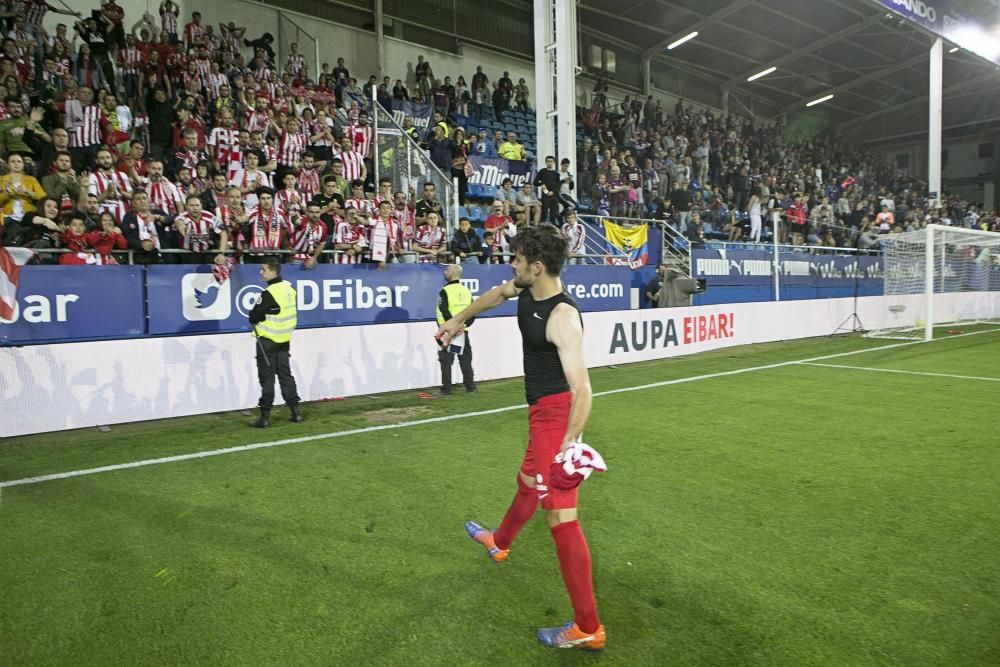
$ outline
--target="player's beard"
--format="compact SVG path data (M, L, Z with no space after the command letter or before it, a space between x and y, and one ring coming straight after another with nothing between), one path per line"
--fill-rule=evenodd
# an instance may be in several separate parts
M519 272L515 271L513 281L514 286L520 289L524 289L532 287L533 281L529 277L521 275Z

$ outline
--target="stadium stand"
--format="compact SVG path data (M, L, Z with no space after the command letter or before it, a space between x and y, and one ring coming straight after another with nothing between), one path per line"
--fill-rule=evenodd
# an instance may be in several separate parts
M72 30L46 34L35 16L31 32L9 17L4 40L7 97L2 112L3 179L18 190L3 206L3 243L42 250L60 248L59 263L109 264L123 247L151 262L176 260L186 250L231 262L245 251L283 249L302 262L319 246L335 248L340 237L371 234L370 217L381 194L373 170L373 131L365 112L373 94L387 108L396 100L430 104L443 114L444 137L421 137L421 144L444 173L463 177L458 215L482 227L501 192L496 186L463 182L465 157L493 150L536 164L536 121L525 90L505 76L470 75L471 88L436 78L427 63L418 64L412 91L399 80L351 75L348 63L310 73L307 60L293 49L278 63L271 33L252 40L232 22L214 31L196 15L127 16L113 1L76 20ZM892 169L877 156L826 135L794 142L780 122L763 122L733 113L721 114L680 102L670 111L654 98L612 101L599 80L590 106L578 108L577 155L571 156L574 199L581 212L670 226L677 239L748 244L773 240L773 220L783 220L779 241L805 246L878 248L882 236L939 223L998 230L998 214L949 195L938 209L928 207L927 186ZM394 210L393 251L406 252L422 239L418 184L413 183ZM274 189L274 209L257 210L261 185ZM513 200L509 211L520 225L533 222ZM321 227L304 214L312 201L319 203ZM272 216L278 221L276 236L263 229ZM450 226L450 202L439 202ZM466 132L460 145L453 141L457 127ZM24 190L33 176L42 187ZM700 212L700 224L691 225L692 212ZM58 261L42 253L35 262ZM336 185L323 192L327 177Z

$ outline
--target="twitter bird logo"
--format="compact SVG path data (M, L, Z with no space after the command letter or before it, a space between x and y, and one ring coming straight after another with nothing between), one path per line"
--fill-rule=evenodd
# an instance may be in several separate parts
M181 282L182 314L187 321L211 321L224 320L230 317L232 310L231 281L227 280L220 285L215 279L214 274L210 273L188 273L183 276Z

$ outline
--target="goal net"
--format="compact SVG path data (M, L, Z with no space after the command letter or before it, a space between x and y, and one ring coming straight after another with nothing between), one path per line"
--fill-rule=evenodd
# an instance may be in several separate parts
M932 340L934 327L959 323L967 324L987 322L1000 324L1000 233L935 225L929 225L926 229L888 236L883 242L884 254L884 311L879 323L881 327L868 333L871 337Z

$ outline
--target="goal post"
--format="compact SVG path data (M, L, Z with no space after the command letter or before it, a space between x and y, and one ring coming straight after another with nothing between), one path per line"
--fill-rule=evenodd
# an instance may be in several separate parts
M883 241L884 257L884 310L878 327L867 334L872 337L917 340L932 340L934 327L950 324L1000 323L1000 233L938 225L928 225L925 229L887 236Z

